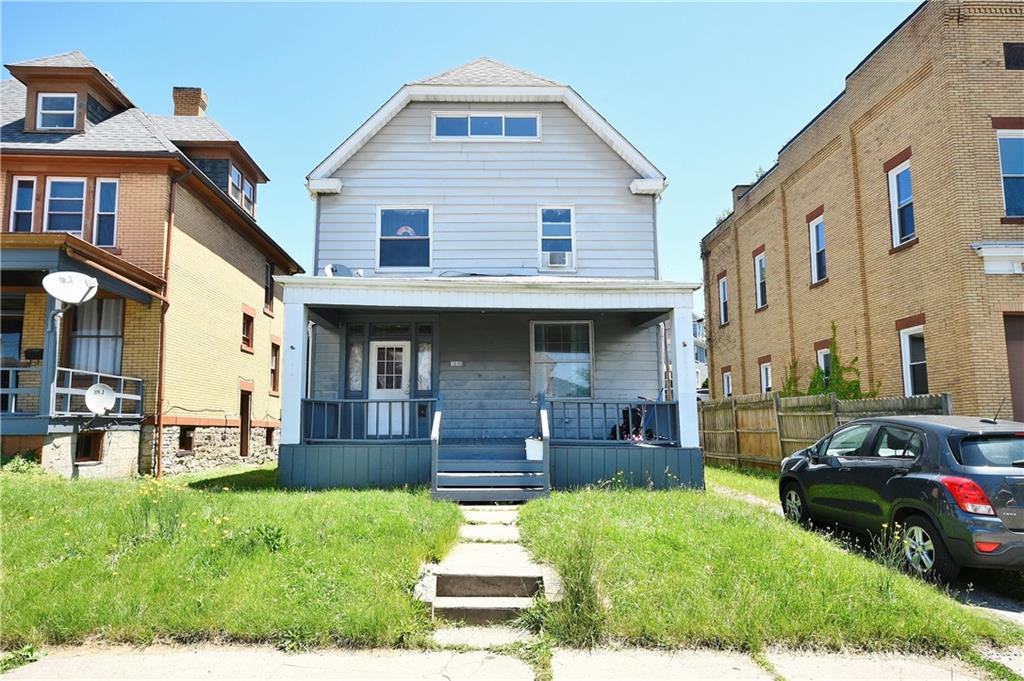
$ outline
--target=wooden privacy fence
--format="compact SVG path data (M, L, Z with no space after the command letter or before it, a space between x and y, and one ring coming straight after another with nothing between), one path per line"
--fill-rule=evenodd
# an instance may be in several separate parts
M709 462L777 469L782 458L814 443L840 425L857 418L890 415L943 415L952 413L950 394L940 394L854 400L837 400L834 394L787 397L774 393L770 395L747 395L699 403L700 442L704 455Z

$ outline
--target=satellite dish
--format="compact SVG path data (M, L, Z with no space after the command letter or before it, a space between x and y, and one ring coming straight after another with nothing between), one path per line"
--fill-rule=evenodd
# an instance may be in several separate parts
M63 303L74 305L79 305L93 298L98 290L98 282L95 278L79 272L67 271L50 273L42 279L43 287L49 295Z
M113 408L116 401L116 397L113 389L108 385L101 383L96 383L88 388L85 395L85 402L88 409L93 413L100 416L104 416Z

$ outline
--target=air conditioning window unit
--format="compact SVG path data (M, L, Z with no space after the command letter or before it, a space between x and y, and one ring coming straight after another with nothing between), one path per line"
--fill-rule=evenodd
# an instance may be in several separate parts
M569 268L571 265L571 253L558 251L559 252L553 252L547 251L543 253L543 261L546 268L551 268L555 269L560 268Z

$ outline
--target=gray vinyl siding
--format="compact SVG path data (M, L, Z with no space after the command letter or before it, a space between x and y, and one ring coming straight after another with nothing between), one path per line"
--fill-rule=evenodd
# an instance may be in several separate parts
M440 317L440 364L439 387L443 400L442 438L522 438L536 430L536 403L532 401L530 381L530 320L553 319L550 315L519 313L500 314L446 313ZM593 379L594 397L598 399L634 399L639 396L656 398L660 386L657 336L655 328L639 329L629 326L626 315L610 313L599 315L561 314L557 319L577 321L592 319L594 324L595 365ZM450 366L453 361L462 362L462 366Z
M365 270L365 276L411 276L406 273L375 273L376 212L379 205L431 205L433 209L432 273L538 274L538 239L537 208L541 205L574 205L576 226L576 276L646 278L656 277L654 202L650 196L631 194L628 184L640 176L562 103L420 103L409 104L333 175L343 181L342 193L320 197L316 270L329 263ZM431 113L444 110L466 111L533 112L541 113L542 142L473 142L431 141Z

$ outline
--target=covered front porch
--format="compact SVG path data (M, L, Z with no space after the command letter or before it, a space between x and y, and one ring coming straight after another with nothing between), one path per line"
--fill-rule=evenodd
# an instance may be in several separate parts
M692 287L667 282L476 277L417 279L294 277L284 279L286 315L285 391L298 399L285 399L280 472L282 484L298 487L365 487L430 484L437 496L452 498L527 498L550 490L621 478L626 483L659 487L702 484L690 339L665 337L661 323L676 317L689 320ZM669 366L681 367L674 387ZM687 321L676 328L691 329Z

